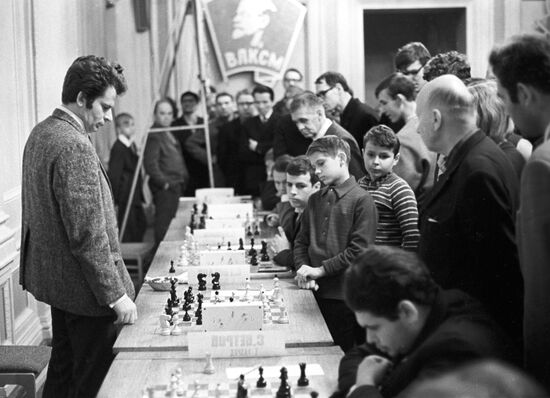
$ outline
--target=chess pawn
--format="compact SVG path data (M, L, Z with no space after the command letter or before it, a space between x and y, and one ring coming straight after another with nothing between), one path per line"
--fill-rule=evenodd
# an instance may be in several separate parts
M264 371L263 367L260 366L258 370L260 375L260 376L256 383L256 387L259 388L264 388L268 385L267 384L263 376L263 371Z
M171 316L166 314L162 314L159 316L160 330L160 334L163 336L169 336L171 332L171 326L170 324Z
M215 372L215 368L213 363L211 354L207 352L206 357L206 362L205 367L203 371L206 374L214 374Z
M244 250L244 243L242 238L239 238L239 245L238 250Z
M251 257L250 261L250 265L255 266L256 266L260 263L258 263L257 255L254 251L254 253Z
M249 225L247 228L247 236L249 237L253 236L253 234L251 230L251 228Z
M282 324L288 324L289 322L288 313L285 305L283 303L282 306L280 308L280 315L278 321L277 319L277 323Z
M307 377L306 376L305 370L306 368L306 364L305 362L301 362L300 364L299 362L300 372L300 377L297 382L297 385L300 387L305 387L309 385L309 381Z
M280 376L281 383L278 390L276 394L276 398L291 398L291 391L290 386L287 381L288 379L288 375L286 367L282 367L280 371L281 375Z
M248 255L251 256L256 255L257 253L256 249L254 249L254 242L255 244L253 237L251 240L250 238L250 243L251 247L249 251L248 250Z
M227 244L227 250L232 250L231 246L231 242L228 241Z
M174 267L174 261L172 260L171 259L170 264L169 273L175 273L176 271Z

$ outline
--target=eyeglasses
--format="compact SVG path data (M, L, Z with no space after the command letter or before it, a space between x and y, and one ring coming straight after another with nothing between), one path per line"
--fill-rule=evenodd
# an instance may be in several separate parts
M254 102L238 102L237 105L240 106L250 106L254 105Z
M328 88L328 89L320 91L316 93L317 97L321 98L325 98L326 94L336 86L332 86Z

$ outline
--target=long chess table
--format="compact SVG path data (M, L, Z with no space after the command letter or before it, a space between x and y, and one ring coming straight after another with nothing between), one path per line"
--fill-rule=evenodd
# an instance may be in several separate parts
M215 373L210 375L204 374L205 359L190 359L185 351L122 353L117 355L99 391L98 397L165 397L168 390L172 374L177 368L181 369L182 379L187 391L183 397L215 397L216 386L220 384L221 398L236 397L236 375L245 373L245 380L249 387L248 397L273 397L280 383L279 376L279 368L286 367L289 371L289 382L295 398L309 397L312 390L318 392L320 397L327 397L335 390L337 383L337 366L343 354L338 346L319 348L288 348L285 356L256 358L237 358L213 359ZM297 369L300 362L306 362L306 376L309 380L309 387L297 387ZM264 389L256 389L256 382L259 376L258 366L264 367L264 377L269 385ZM149 388L149 395L142 395ZM197 393L195 396L195 383L197 383Z

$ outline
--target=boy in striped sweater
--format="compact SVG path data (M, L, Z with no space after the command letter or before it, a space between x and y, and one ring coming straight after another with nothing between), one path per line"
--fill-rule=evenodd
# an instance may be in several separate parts
M363 154L367 175L358 181L359 185L370 193L373 198L377 208L379 216L375 244L380 245L399 246L406 250L417 251L419 238L417 201L414 194L408 183L391 171L399 160L400 141L391 128L384 125L379 125L372 128L365 134Z

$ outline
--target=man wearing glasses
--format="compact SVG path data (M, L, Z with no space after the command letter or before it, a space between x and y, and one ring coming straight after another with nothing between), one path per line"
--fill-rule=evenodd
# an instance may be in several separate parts
M372 127L378 124L378 118L375 110L358 99L353 97L353 92L343 75L337 72L328 71L324 73L315 80L317 94L324 102L325 111L328 113L335 112L340 115L340 125L352 135L362 149L363 144L363 136Z
M424 73L423 72L424 67L431 57L430 53L424 45L420 42L410 42L399 48L395 56L394 61L396 71L398 71L412 78L417 94L426 82L423 77Z
M294 68L289 68L284 72L283 79L283 87L285 91L283 98L276 102L273 108L273 112L282 116L289 113L288 109L286 105L287 99L287 91L292 87L300 87L303 80L303 75L298 69Z

